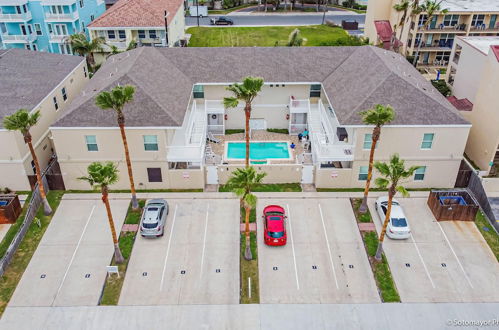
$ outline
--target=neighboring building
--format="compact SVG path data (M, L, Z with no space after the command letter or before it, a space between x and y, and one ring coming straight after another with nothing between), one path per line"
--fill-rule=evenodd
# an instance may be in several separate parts
M499 36L499 0L444 0L441 4L441 9L448 9L448 13L434 16L426 31L421 30L428 16L423 13L416 15L413 21L408 20L404 27L404 31L400 39L402 43L402 53L406 55L415 55L420 41L422 44L417 66L420 69L425 69L430 72L447 67L454 41L457 36ZM399 13L392 8L401 0L369 0L365 26L365 34L374 43L382 42L386 43L387 34L389 42L394 26L398 24L403 13ZM401 35L399 27L396 32L397 39Z
M178 46L185 37L185 28L184 5L183 0L119 0L98 19L88 26L91 39L98 37L103 37L105 41L103 52L96 54L96 62L102 62L103 58L111 52L110 46L116 46L119 51L123 51L127 49L132 42L136 42L138 46L143 46L166 47L168 42L168 46ZM168 34L166 37L165 28L166 22L168 27ZM165 22L165 10L167 13L167 18Z
M466 148L466 153L480 169L488 174L491 170L494 163L496 164L495 172L499 169L499 37L458 37L454 46L448 71L448 82L453 92L453 96L448 99L460 110L464 117L473 124Z
M128 84L136 85L135 99L125 108L127 135L137 189L202 188L207 184L225 183L231 171L241 165L241 161L228 156L226 140L235 139L230 135L223 136L225 129L244 129L244 115L242 109L224 109L222 99L230 94L225 87L249 75L264 77L264 88L254 102L251 122L252 134L268 134L257 130L268 128L288 129L291 135L279 135L278 141L290 141L306 128L310 131L310 140L301 151L284 148L288 156L270 160L270 155L251 160L258 169L267 172L264 182L291 182L314 183L318 187L363 187L366 178L372 129L362 123L359 112L379 104L391 104L397 112L395 121L384 128L376 154L376 160L387 161L392 153L399 153L408 165L424 165L408 183L406 187L453 187L466 143L470 126L441 94L428 82L400 55L372 46L355 47L185 48L164 48L144 47L112 56L98 71L82 94L71 104L70 111L50 128L67 189L86 189L86 185L78 180L92 161L107 160L118 162L121 178L113 189L127 189L128 183L121 139L114 112L100 110L95 104L95 97L101 91ZM207 133L220 134L221 143L210 143L207 149Z
M85 59L81 57L55 54L42 53L20 49L0 50L0 123L3 122L3 118L23 108L32 111L40 110L41 116L39 123L31 129L34 147L42 169L46 167L55 150L49 132L49 126L55 122L66 110L68 104L80 91L88 81L88 73ZM27 176L35 175L30 152L24 141L21 133L6 131L1 124L0 129L0 180L0 187L8 187L15 190L30 190L30 185Z
M1 0L0 5L0 38L4 49L17 48L63 54L73 54L72 50L66 39L69 35L84 31L89 23L99 17L105 10L104 0Z

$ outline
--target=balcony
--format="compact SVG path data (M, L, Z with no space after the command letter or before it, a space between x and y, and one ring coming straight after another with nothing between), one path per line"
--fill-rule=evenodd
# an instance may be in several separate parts
M105 52L112 52L112 46L115 46L119 51L123 51L127 49L128 45L127 44L126 39L122 39L124 40L116 41L111 41L107 40L106 39L105 44L102 45L102 51Z
M41 3L42 6L61 5L67 5L69 6L75 3L77 1L75 0L42 0Z
M79 14L76 10L75 12L60 14L49 13L45 13L45 20L48 22L71 22L76 20L79 18Z
M13 22L26 22L32 19L32 15L31 12L26 12L28 13L14 14L0 14L0 22L6 22L4 23Z
M2 0L1 5L4 6L21 6L27 4L28 0Z
M2 34L2 41L4 44L21 43L29 43L33 42L37 39L37 35L34 33L30 35L16 35Z
M50 43L62 43L66 42L66 41L69 37L69 35L61 35L51 34L49 40Z
M470 31L470 32L477 33L494 33L499 32L499 24L498 22L495 26L491 27L490 26L485 24L481 24L473 26L471 26Z
M445 26L442 24L440 24L434 27L429 26L425 29L424 30L421 26L418 30L418 32L429 33L461 33L465 34L467 29L467 25L463 23L459 23L451 26Z

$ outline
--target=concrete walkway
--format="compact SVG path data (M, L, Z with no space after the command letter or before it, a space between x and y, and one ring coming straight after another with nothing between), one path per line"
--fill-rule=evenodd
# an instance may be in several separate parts
M401 303L383 304L316 304L305 305L301 304L223 305L188 305L93 307L8 307L0 322L0 329L32 330L37 329L247 329L379 329L385 330L396 329L454 329L458 328L471 329L495 329L499 327L498 319L499 303L405 304ZM476 324L470 326L470 322L489 322L487 326Z

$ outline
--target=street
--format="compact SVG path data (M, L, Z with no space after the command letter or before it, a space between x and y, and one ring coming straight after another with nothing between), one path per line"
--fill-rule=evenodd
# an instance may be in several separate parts
M283 25L316 25L322 23L323 13L317 14L303 14L299 15L289 14L268 14L258 15L254 14L242 15L230 15L230 17L234 22L234 26L260 26ZM344 14L336 12L331 12L326 14L326 19L334 21L337 24L341 24L341 20L356 20L359 24L363 25L365 20L365 15L361 14ZM186 17L186 26L197 26L197 17ZM199 19L200 26L210 26L210 17L204 17ZM213 17L219 17L218 16L211 16Z

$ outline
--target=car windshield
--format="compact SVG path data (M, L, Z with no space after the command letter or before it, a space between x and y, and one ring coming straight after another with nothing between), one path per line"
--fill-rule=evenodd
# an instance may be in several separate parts
M407 227L407 222L405 218L393 218L391 219L393 227Z
M147 222L142 224L143 228L150 229L156 228L158 226L158 222L148 223Z
M269 220L281 220L282 218L278 216L271 216L270 215Z
M268 236L270 236L272 238L280 238L284 236L284 232L274 232L268 231Z
M151 212L158 211L158 208L156 207L149 206L147 209L147 211Z

